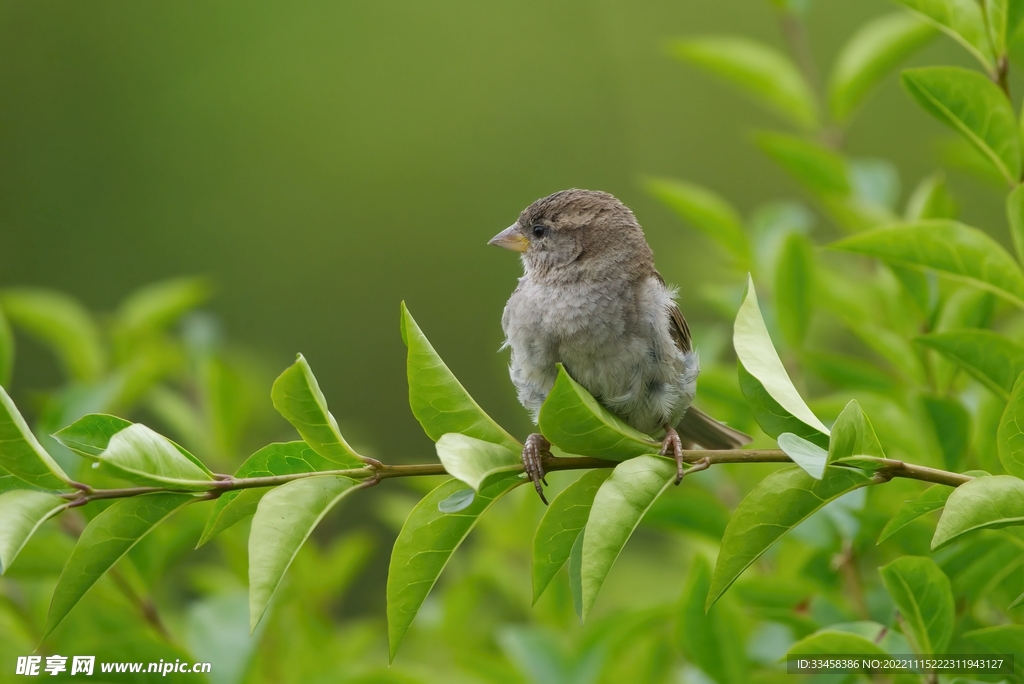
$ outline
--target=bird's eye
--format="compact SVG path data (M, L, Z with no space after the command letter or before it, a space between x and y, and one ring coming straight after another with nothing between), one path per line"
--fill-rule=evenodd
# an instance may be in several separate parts
M539 224L532 226L532 232L534 236L538 238L542 237L546 234L547 230L546 226Z

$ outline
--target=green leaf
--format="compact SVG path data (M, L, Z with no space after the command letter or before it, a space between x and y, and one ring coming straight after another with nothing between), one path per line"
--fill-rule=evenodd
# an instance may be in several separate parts
M0 575L10 567L21 550L42 523L65 508L69 502L61 498L48 493L33 490L18 489L0 493L0 521L4 521L0 528Z
M976 478L956 488L947 501L931 543L932 551L944 546L969 532L987 528L997 528L1024 524L1024 480L1008 475Z
M74 379L86 381L97 380L104 371L105 357L99 331L93 318L78 302L61 293L35 288L6 289L0 296L0 305L11 322L53 349L65 370Z
M908 222L923 219L953 219L957 217L958 211L957 203L950 193L944 177L940 171L924 178L915 189L908 200L905 211L905 218Z
M998 428L997 435L998 452L1000 461L1008 473L1019 478L1024 478L1024 372L1017 379L1007 405L1001 417Z
M104 414L88 414L53 434L54 438L61 444L77 454L87 459L96 460L109 445L110 440L115 434L134 424L129 421L115 416Z
M4 387L9 386L13 369L15 354L15 342L11 328L1 308L0 311L0 387Z
M923 395L921 399L926 412L931 421L942 453L945 466L951 470L958 470L961 460L965 455L970 442L970 416L960 401L952 397Z
M331 470L337 465L319 455L303 441L270 444L251 455L236 471L233 477L237 479L275 476ZM215 502L197 546L201 546L229 527L255 513L259 502L270 489L256 488L224 492Z
M458 433L503 446L517 454L524 447L488 416L459 382L437 354L413 318L403 302L401 306L401 327L403 340L408 348L407 370L410 395L410 408L427 435L435 442L447 433Z
M812 295L815 289L814 282L814 257L812 244L806 237L798 233L792 233L787 238L783 245L775 272L775 299L778 324L789 345L794 348L800 348L803 344L809 326L813 304Z
M915 52L935 35L934 26L914 15L902 12L877 17L859 28L843 47L837 57L829 80L828 91L829 101L834 118L841 122L848 118L875 86L899 63Z
M299 550L322 519L344 496L354 490L355 480L346 477L327 475L294 480L271 490L261 499L253 519L249 540L249 594L250 632L254 631L261 619L272 597Z
M760 103L782 115L798 126L809 129L817 125L818 113L813 94L797 68L785 55L763 44L742 37L722 36L698 38L674 42L672 49L674 55L704 69L737 87Z
M1006 207L1008 220L1012 239L1017 257L1018 263L1024 263L1024 185L1021 185L1016 188L1008 195Z
M583 542L581 571L582 587L582 619L585 621L614 562L644 515L661 493L674 481L676 474L676 463L664 457L645 455L627 460L619 464L597 492L587 523Z
M738 506L730 521L723 539L706 605L709 609L746 568L787 532L828 503L846 493L872 483L871 479L859 472L848 468L828 467L822 480L815 480L797 466L776 471L761 481Z
M883 581L911 632L905 636L912 638L916 653L926 655L943 653L952 635L955 610L952 588L948 577L931 558L917 556L904 556L879 569Z
M896 0L901 4L916 12L933 23L941 30L962 45L990 71L993 63L992 47L987 35L985 24L979 4L976 0Z
M80 537L58 580L52 599L43 634L43 640L58 626L84 595L113 565L155 527L182 506L196 500L192 494L172 493L156 493L118 500L91 520Z
M185 277L166 280L147 285L135 291L121 303L115 318L115 325L124 330L133 331L148 329L160 329L174 322L185 313L203 303L209 298L211 291L209 283L203 278Z
M915 499L904 501L893 518L891 518L882 531L878 540L879 544L915 520L928 513L943 508L948 498L955 490L949 486L936 484L930 487Z
M1016 185L1021 173L1021 156L1017 120L1012 106L998 86L985 76L977 72L957 67L924 67L904 71L901 76L904 86L914 99L929 113L962 135L995 166L1009 183Z
M700 487L688 487L684 485L679 488L678 493L669 492L657 499L641 522L646 526L650 526L669 531L695 533L718 543L723 535L732 512L724 506L714 494Z
M884 458L885 455L874 429L857 400L851 400L840 414L833 426L829 446L829 462L833 462L839 459L854 456L868 456Z
M117 476L138 484L193 489L208 489L212 478L210 474L181 452L172 442L142 424L133 424L116 433L110 438L107 448L99 456L99 462Z
M790 458L796 464L814 479L821 480L829 458L828 452L815 444L792 433L781 433L777 439L778 445Z
M572 379L561 364L557 364L558 376L539 413L538 425L544 436L554 445L566 452L619 461L640 455L657 452L662 444L628 425L599 404L588 391Z
M661 178L651 178L646 183L648 191L685 220L716 242L735 258L739 268L744 271L749 270L751 262L751 247L740 216L732 206L717 194L701 186L685 182Z
M1006 55L1009 42L1012 40L1024 16L1024 3L1020 0L983 0L990 28L990 34L993 40L993 46L997 55Z
M739 360L737 366L740 389L757 423L767 435L777 439L779 435L787 432L795 434L823 448L827 448L829 444L829 437L794 417L772 398L760 381L754 378Z
M576 537L571 549L568 561L568 571L570 591L574 609L578 617L582 620L583 613L582 582L581 569L582 571L582 553L585 534L585 527Z
M762 151L804 186L813 194L825 198L846 197L852 192L846 163L841 156L813 142L794 136L776 133L761 133L756 136L755 142Z
M864 655L885 657L889 655L883 648L872 641L858 634L830 629L826 629L817 632L796 642L789 649L785 658L790 661L803 657L824 656L831 657L847 655Z
M446 433L436 443L436 451L440 460L448 474L471 486L476 491L508 474L522 470L522 463L520 455L499 444L495 444L457 433Z
M880 259L887 262L910 267L935 270L946 276L992 292L1024 308L1024 274L1009 254L997 242L981 231L952 220L923 220L865 232L845 238L833 244L834 248Z
M568 486L552 500L538 526L533 539L533 603L538 600L554 576L569 558L570 552L587 523L598 488L611 476L611 469L597 469L588 472Z
M454 493L446 499L438 503L438 508L439 512L448 514L451 513L456 513L470 506L476 498L476 492L472 489L464 489Z
M302 437L318 454L337 464L355 468L364 466L362 459L347 443L342 436L335 419L328 409L326 400L307 361L300 353L295 363L283 372L274 382L271 393L274 407L293 425Z
M707 561L698 555L695 559L687 580L680 606L680 622L678 631L687 660L695 665L719 684L744 684L749 681L747 664L742 640L736 638L740 630L734 615L721 604L706 613L704 604L711 582L711 570Z
M393 661L398 648L423 602L452 555L476 524L479 518L499 498L525 480L511 476L492 484L480 491L471 505L458 513L446 514L438 510L438 504L457 492L465 489L465 485L456 479L448 480L425 496L410 513L395 543L390 562L387 584L387 607L390 661Z
M762 385L767 393L789 414L814 429L826 435L830 432L813 413L801 397L789 377L774 347L758 306L757 297L752 279L748 277L748 290L735 320L733 340L737 355L744 369ZM790 431L799 434L795 429Z
M885 394L895 390L897 382L893 377L879 368L877 363L872 363L858 357L841 354L804 350L799 357L804 367L834 387L846 390L864 389Z
M1024 678L1024 658L1019 657L1021 645L1024 641L1024 625L1014 624L1007 624L977 629L963 634L964 640L973 646L975 652L986 654L1014 654L1013 665L1013 672L1017 682Z
M66 489L69 478L60 467L39 443L4 389L0 386L0 466L5 471L32 485L46 489Z
M953 331L920 336L914 340L924 346L934 349L958 364L968 373L1004 399L1009 399L1015 382L1024 369L1024 346L1004 336L989 330L971 329Z

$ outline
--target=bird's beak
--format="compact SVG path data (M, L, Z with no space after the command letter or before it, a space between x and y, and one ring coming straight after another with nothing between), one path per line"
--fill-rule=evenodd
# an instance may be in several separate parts
M517 252L525 252L529 246L529 240L520 232L518 223L515 223L508 228L504 230L490 240L487 244L497 246Z

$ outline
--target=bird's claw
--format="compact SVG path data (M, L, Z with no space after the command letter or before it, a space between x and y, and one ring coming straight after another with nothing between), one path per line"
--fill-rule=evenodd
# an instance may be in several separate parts
M539 433L533 433L526 440L522 453L522 461L527 476L531 481L544 504L549 505L545 497L542 485L547 485L542 461L544 457L551 457L550 442Z
M677 431L673 427L668 427L664 438L660 455L672 456L676 462L677 470L675 485L679 485L684 477L683 458L683 447L681 439Z

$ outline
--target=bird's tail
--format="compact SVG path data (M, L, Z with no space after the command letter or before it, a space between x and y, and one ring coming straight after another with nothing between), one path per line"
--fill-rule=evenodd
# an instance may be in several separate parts
M685 444L689 441L688 449L697 444L704 449L715 450L722 450L737 449L752 441L752 437L721 423L695 407L691 406L686 412L676 429Z

